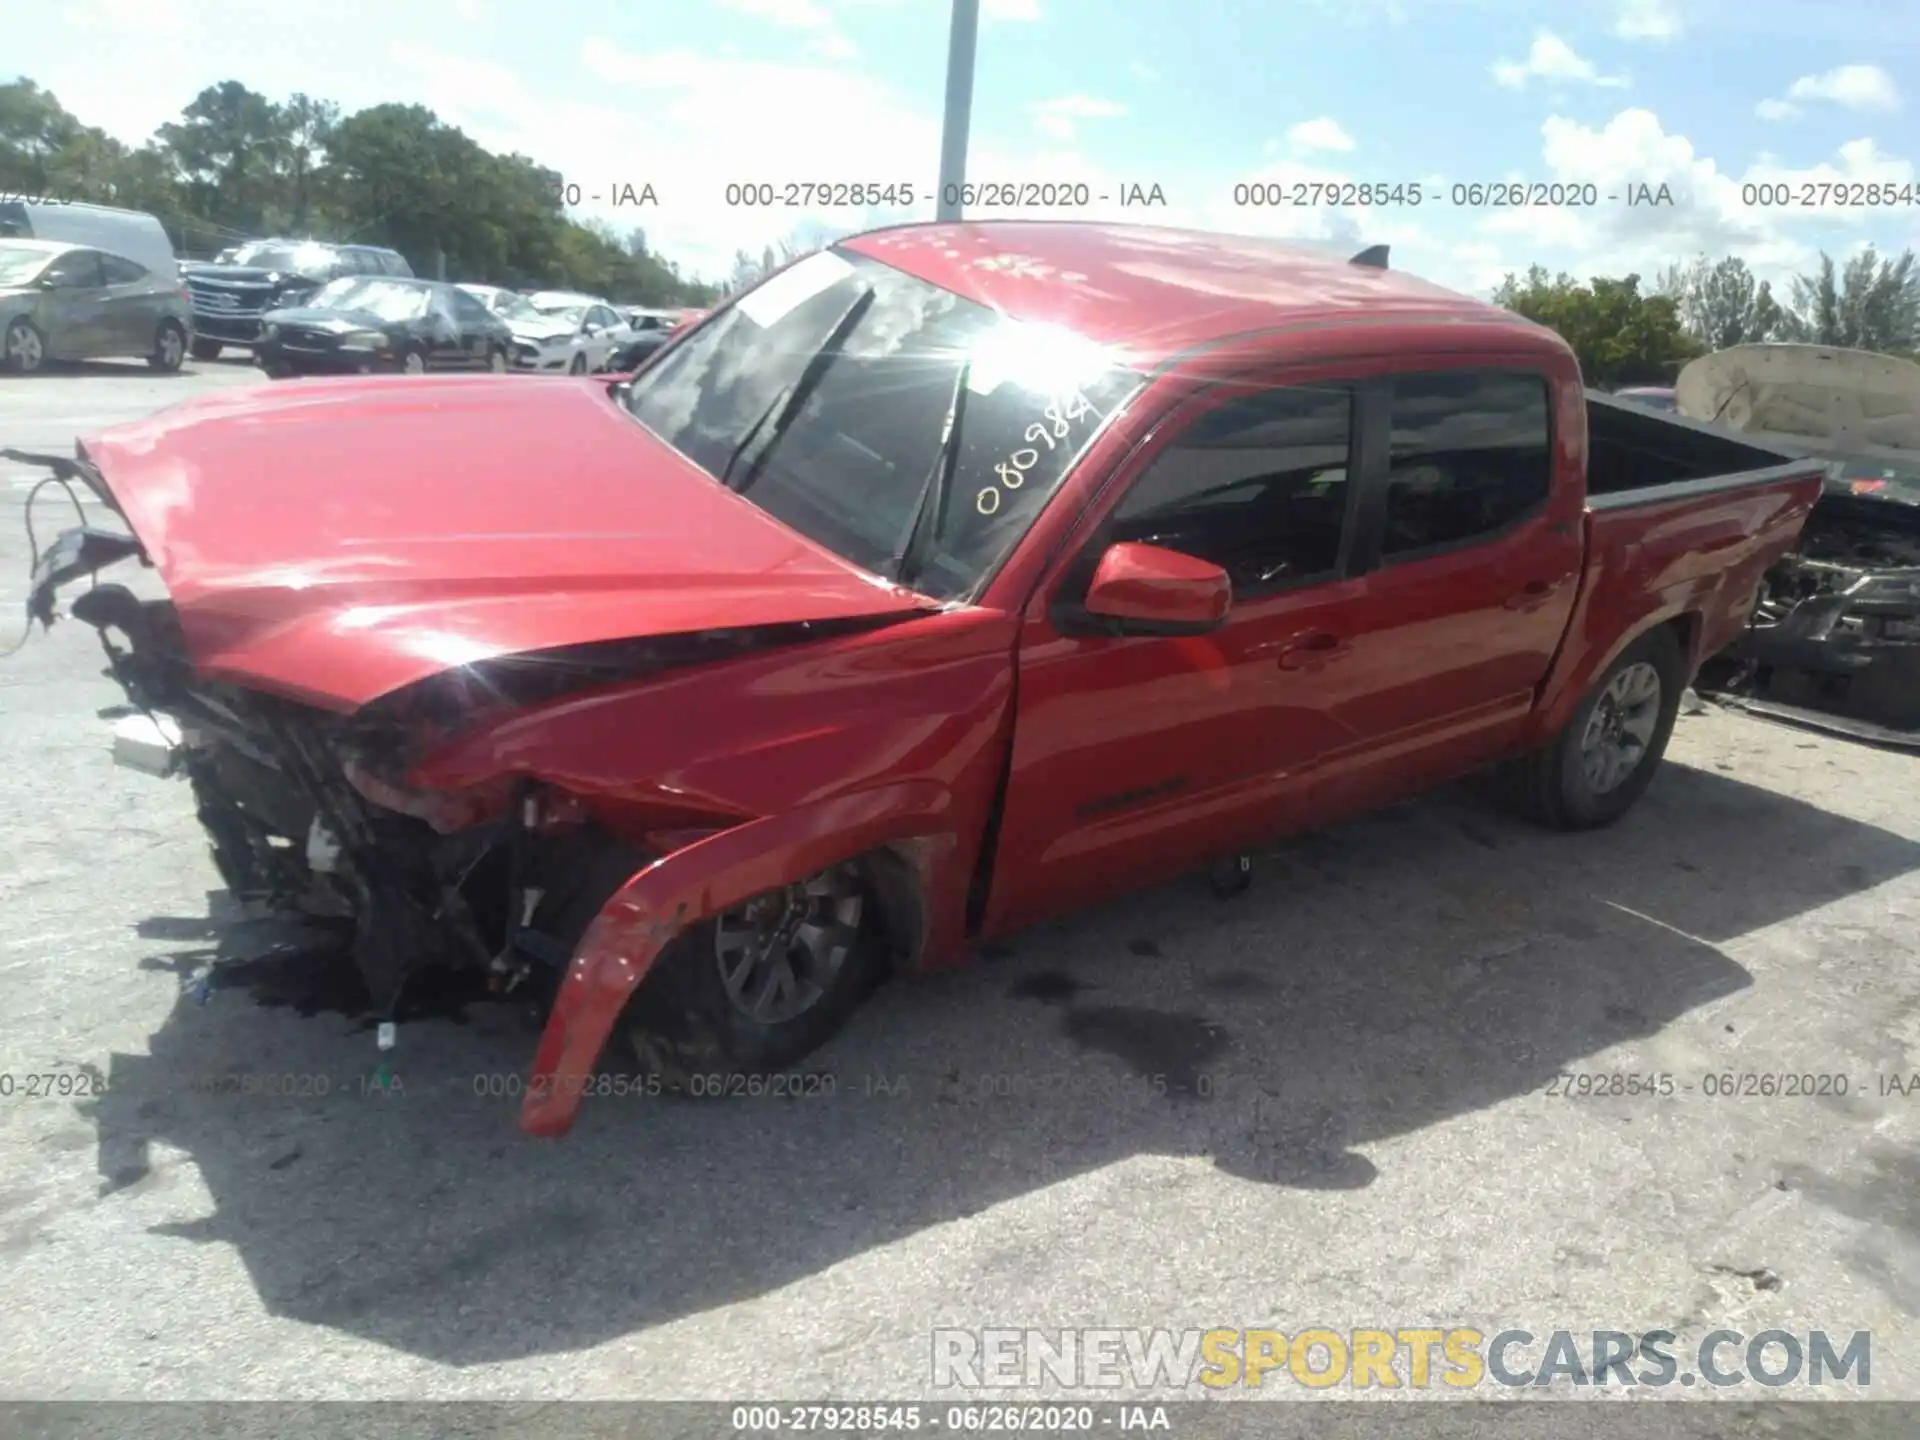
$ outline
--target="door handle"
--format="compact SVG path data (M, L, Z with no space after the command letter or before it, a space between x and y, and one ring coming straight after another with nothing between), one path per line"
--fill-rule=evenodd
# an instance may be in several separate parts
M1528 583L1520 590L1502 602L1504 608L1515 611L1531 611L1539 608L1549 601L1558 587L1553 582L1536 580Z
M1285 670L1313 669L1351 653L1352 645L1327 632L1312 632L1290 642L1280 650L1277 660L1278 667Z

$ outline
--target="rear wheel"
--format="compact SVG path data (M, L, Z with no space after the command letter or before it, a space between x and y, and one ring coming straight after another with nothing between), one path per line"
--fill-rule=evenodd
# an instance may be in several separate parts
M763 1075L788 1069L830 1039L879 981L886 969L885 925L873 875L857 858L758 897L687 929L668 944L624 1011L604 1063L658 1075L669 1084L701 1095L712 1076ZM648 858L617 848L604 853L543 927L571 951L606 902Z
M1649 785L1669 743L1685 681L1685 660L1673 630L1663 627L1637 639L1600 678L1560 732L1543 749L1509 763L1500 777L1510 798L1527 817L1561 830L1591 829L1611 824L1627 812Z
M26 317L18 317L8 326L1 344L6 368L17 373L35 373L44 367L46 356L45 337Z
M154 347L148 357L149 366L160 373L171 373L179 370L186 352L187 338L184 328L174 319L164 319L159 325L156 332Z
M190 355L197 361L207 362L218 360L224 346L218 341L195 339L190 346Z

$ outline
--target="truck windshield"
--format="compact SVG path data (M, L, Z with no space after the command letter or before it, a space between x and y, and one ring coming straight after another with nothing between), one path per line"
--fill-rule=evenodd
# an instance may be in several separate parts
M1132 399L1145 379L1110 353L1068 332L1021 323L855 252L828 249L795 263L667 350L628 393L631 414L678 451L796 530L864 568L892 577L910 540L915 552L914 587L942 601L970 597L1024 532L1105 420Z

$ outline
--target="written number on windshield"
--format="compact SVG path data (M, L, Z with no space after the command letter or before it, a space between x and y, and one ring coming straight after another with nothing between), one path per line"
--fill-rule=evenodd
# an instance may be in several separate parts
M994 466L998 484L984 486L976 495L976 511L983 516L991 516L1000 510L1003 491L1018 490L1024 483L1026 473L1037 464L1042 453L1052 452L1071 436L1073 423L1090 416L1097 422L1101 415L1083 393L1076 391L1070 396L1056 399L1042 410L1042 419L1027 426L1024 438L1045 446L1045 452L1033 445L1016 450Z

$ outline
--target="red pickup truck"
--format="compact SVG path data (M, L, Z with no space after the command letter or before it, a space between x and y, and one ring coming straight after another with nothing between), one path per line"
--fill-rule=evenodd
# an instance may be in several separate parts
M977 941L1491 766L1542 822L1581 829L1618 819L1651 780L1694 667L1741 631L1765 568L1791 546L1820 489L1821 469L1587 390L1564 342L1514 315L1388 270L1378 250L1350 261L1239 238L1087 223L908 225L858 236L799 261L679 335L636 382L488 377L318 380L206 397L85 440L55 472L93 486L131 531L70 530L37 564L30 609L50 624L58 586L134 555L155 569L164 597L99 583L69 608L101 633L135 707L115 745L129 762L186 776L224 879L244 900L337 922L384 1016L422 965L470 966L551 1006L521 1109L526 1130L561 1134L610 1075L781 1075L828 1037L883 974L953 963Z

